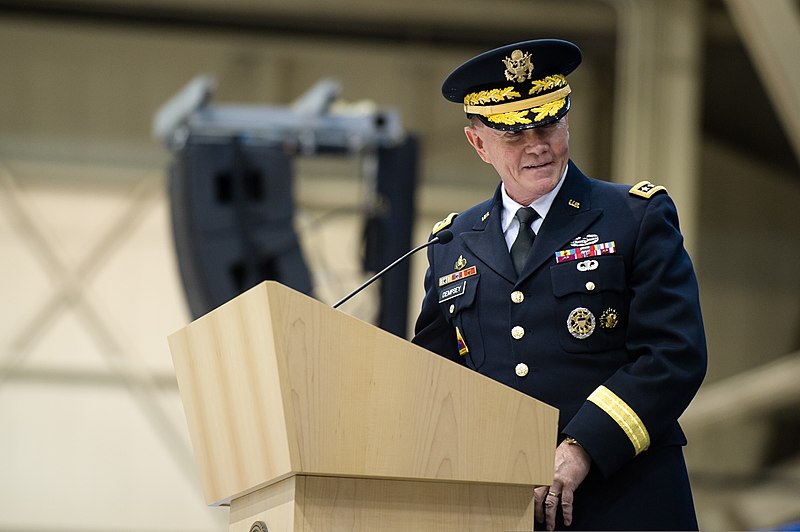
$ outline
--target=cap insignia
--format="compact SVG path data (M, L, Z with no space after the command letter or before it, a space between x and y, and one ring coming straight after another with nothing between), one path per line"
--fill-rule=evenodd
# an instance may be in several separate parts
M532 62L530 53L524 53L520 50L514 50L509 57L504 58L502 62L506 65L505 76L507 80L519 83L530 79L533 73L534 67Z

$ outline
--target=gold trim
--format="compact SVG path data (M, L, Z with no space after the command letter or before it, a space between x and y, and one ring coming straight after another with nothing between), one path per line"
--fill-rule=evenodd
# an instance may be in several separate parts
M453 212L446 217L442 221L436 222L431 231L431 235L435 234L439 231L451 225L453 220L459 213Z
M546 90L567 85L567 80L565 76L557 73L556 75L548 76L542 79L532 81L532 87L529 92L529 95L537 94L545 90Z
M655 185L646 180L641 181L629 189L629 194L638 196L649 199L655 194L660 191L666 191L665 187L661 185Z
M486 116L530 109L539 106L543 106L564 98L572 91L568 85L551 93L512 102L503 103L498 105L484 106L464 105L464 109L465 113Z
M520 93L515 91L513 86L500 89L485 90L483 91L468 94L464 99L464 105L481 105L490 102L498 102L522 96Z
M620 426L634 446L635 456L648 448L650 444L650 436L644 424L634 410L611 390L601 385L589 396L587 400L595 404L605 412Z
M489 121L496 123L500 123L508 125L513 125L521 123L524 124L529 124L533 121L525 117L531 111L525 110L523 111L515 111L490 115L487 117Z
M561 110L566 103L566 97L553 102L548 103L538 107L531 109L531 112L537 113L533 120L537 121L537 122L542 120L548 116L554 116L557 112Z

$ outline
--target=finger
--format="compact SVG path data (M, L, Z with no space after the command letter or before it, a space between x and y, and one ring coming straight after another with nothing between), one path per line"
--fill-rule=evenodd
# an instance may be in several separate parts
M544 505L545 509L546 529L550 531L554 530L557 511L558 509L559 501L558 492L550 491L547 496Z
M536 521L540 523L544 522L545 517L544 508L544 502L547 495L548 487L544 486L534 488L534 503L535 517Z
M573 512L573 506L574 494L572 490L566 489L561 492L561 505L563 517L564 525L566 526L570 526L572 522Z

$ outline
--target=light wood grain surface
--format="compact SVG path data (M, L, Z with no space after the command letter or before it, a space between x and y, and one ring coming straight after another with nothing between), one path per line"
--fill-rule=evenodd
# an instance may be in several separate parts
M328 476L451 481L525 485L548 484L552 476L558 411L529 397L278 284L267 281L170 336L170 346L207 503L220 504L297 473Z

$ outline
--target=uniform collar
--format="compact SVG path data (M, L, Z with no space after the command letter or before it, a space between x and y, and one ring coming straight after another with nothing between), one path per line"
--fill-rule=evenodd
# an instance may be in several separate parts
M558 183L553 190L538 198L534 202L529 205L522 205L518 203L509 196L505 190L505 186L501 183L502 210L501 225L502 232L505 234L514 220L515 214L520 208L529 206L534 208L539 215L539 219L533 223L533 228L535 232L541 226L565 180L569 166L569 164L567 164Z

